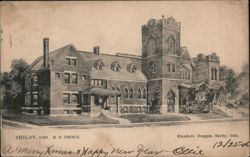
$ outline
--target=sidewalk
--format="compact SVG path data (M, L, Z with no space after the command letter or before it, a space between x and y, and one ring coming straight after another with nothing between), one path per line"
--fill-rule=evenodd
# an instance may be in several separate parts
M121 123L119 124L129 124L132 123L128 120L123 118L118 117L114 115L108 110L102 110L102 112L106 117L112 119L117 120Z
M24 123L8 120L4 120L3 118L3 123L4 125L8 125L6 122L10 124L25 126L29 126L29 129L35 128L34 129L46 128L65 129L81 129L100 128L105 128L112 127L121 128L136 127L155 126L163 126L182 125L186 125L194 123L219 123L224 122L243 121L249 121L249 118L234 119L232 118L226 118L224 119L217 119L203 120L199 120L181 121L168 121L156 122L138 123L119 124L99 124L81 125L65 125L47 126L40 126Z

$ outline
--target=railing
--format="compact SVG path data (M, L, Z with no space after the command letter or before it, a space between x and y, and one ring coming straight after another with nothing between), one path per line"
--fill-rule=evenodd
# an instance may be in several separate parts
M233 117L234 117L233 109L232 111L231 109L224 106L216 105L216 107L223 111L226 115Z

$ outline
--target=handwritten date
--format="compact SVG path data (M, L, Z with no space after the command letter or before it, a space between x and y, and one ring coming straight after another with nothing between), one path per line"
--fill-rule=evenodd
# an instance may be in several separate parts
M213 146L213 149L220 148L229 148L244 147L250 147L250 141L245 142L243 141L234 141L231 139L227 140L226 142L220 141L216 142Z

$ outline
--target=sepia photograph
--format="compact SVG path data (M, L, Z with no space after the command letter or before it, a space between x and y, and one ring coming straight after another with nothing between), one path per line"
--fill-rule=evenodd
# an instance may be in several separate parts
M250 156L249 125L249 53L248 2L244 0L237 0L225 1L219 1L71 1L6 1L0 2L0 70L1 156L6 157L164 157L184 156L223 157L246 157Z

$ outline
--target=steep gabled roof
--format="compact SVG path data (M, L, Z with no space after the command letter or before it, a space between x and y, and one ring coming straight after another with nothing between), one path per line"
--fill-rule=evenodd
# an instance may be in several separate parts
M194 63L192 58L191 57L187 48L188 47L181 47L180 54L182 60L187 60L191 61L192 68L193 66L194 68Z
M101 54L97 55L91 52L79 51L81 55L87 64L87 65L91 67L93 66L95 61L101 59L104 63L105 66L101 69L103 70L98 70L94 68L91 69L91 77L94 78L104 79L111 80L120 80L127 81L131 80L136 81L145 81L147 80L145 75L142 73L141 68L141 59L140 59L137 57L131 57L113 55L105 54ZM127 70L126 66L132 63L135 64L138 69L136 73L131 73ZM118 62L121 67L122 67L119 72L113 71L111 68L111 64L117 63Z
M77 49L73 46L75 45L70 44L68 45L67 45L61 48L55 50L49 53L49 59L50 63L51 61L56 59L59 55L68 50L71 48L76 50ZM32 63L24 72L25 73L30 70L39 70L44 69L43 64L43 56L39 56L39 57L35 59Z

